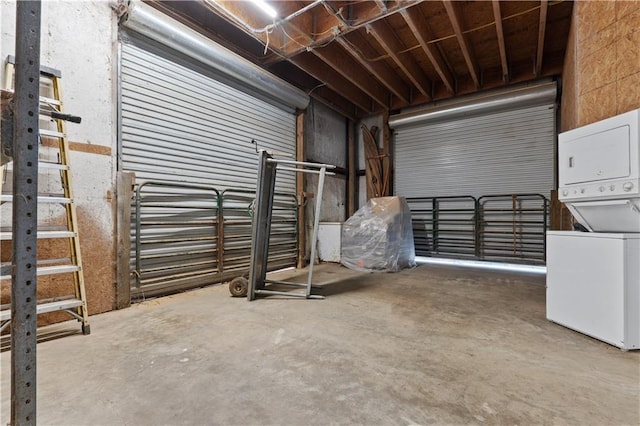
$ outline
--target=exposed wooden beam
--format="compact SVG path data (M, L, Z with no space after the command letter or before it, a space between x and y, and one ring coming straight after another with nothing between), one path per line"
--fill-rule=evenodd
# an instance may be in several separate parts
M305 185L305 173L296 173L296 196L299 201L297 206L298 210L297 230L298 238L297 268L303 268L306 264L306 234L305 211L304 193ZM305 131L304 125L306 112L302 111L298 111L296 117L296 161L302 162L306 161L305 138L304 139Z
M364 6L358 13L357 22L346 22L341 13L347 14L334 9L333 5L329 2L324 3L327 14L318 14L315 25L315 33L319 35L315 38L312 46L309 47L324 45L330 42L338 37L342 37L361 28L413 6L424 0L407 0L396 2L391 6L386 8L386 12L383 12L377 7L366 6L369 4L374 5L374 3L366 1L361 2ZM280 55L274 54L266 58L263 62L267 66L280 61L285 57L289 57L294 56L307 50L307 46L302 46L291 44L290 48L285 52L279 52Z
M324 83L334 91L341 95L366 112L373 112L373 110L371 98L354 85L343 76L335 72L333 68L322 60L311 53L304 53L290 59L291 62L311 76Z
M378 82L369 78L367 70L362 68L360 64L351 56L335 45L329 45L320 49L313 49L312 53L321 59L354 85L364 92L380 105L385 108L389 108L389 93Z
M457 4L453 1L447 0L443 0L443 4L446 10L460 46L471 77L476 88L480 87L478 76L477 66L468 41L466 36L463 31Z
M310 51L335 70L340 75L369 96L382 107L389 108L389 94L379 83L370 79L367 74L366 69L362 69L358 62L354 58L347 54L339 47L333 44L330 44L322 48L315 48ZM288 28L288 33L293 34L300 38L309 44L313 41L311 37L295 25L290 23L286 24Z
M347 173L348 171L347 180L347 217L351 217L357 210L357 198L358 178L356 173L357 169L358 160L356 146L355 120L347 120Z
M382 20L366 26L367 30L376 40L385 51L393 60L412 83L421 93L429 99L431 99L431 94L429 89L430 83L428 78L413 56L409 55L400 56L405 47L399 40L387 22Z
M359 108L343 96L340 95L324 84L305 72L300 72L299 67L289 61L279 63L273 66L270 71L297 87L303 88L308 95L321 102L342 115L354 119L358 116L363 114Z
M336 40L345 50L355 58L358 62L381 82L387 89L404 102L408 104L409 102L409 87L400 79L398 79L393 70L385 62L373 62L363 58L360 52L354 48L353 43L342 37Z
M536 76L541 75L544 46L546 26L548 4L548 0L541 0L539 20L538 35L538 41L536 61Z
M503 81L507 82L509 77L509 73L505 45L501 11L500 4L500 0L493 0L493 10L497 36L502 67Z
M385 0L374 0L380 11L385 12L387 11L387 7L386 2Z
M427 42L426 38L433 38L425 35L426 29L424 24L425 20L421 13L416 7L400 12L402 16L432 64L445 86L452 94L455 93L453 78L446 64L437 48Z

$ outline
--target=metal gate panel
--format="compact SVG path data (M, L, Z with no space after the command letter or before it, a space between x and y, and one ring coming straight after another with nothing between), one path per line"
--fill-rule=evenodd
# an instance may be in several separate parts
M497 194L536 193L548 195L554 186L555 109L553 105L543 105L437 123L400 127L395 130L395 189L397 194L409 197L436 197L470 195L475 197Z
M293 111L282 109L186 66L168 52L157 51L134 39L127 40L121 47L120 86L120 169L135 172L137 185L151 183L142 200L139 217L132 217L132 266L139 276L131 282L133 297L164 294L225 279L248 265L252 233L242 232L243 226L250 228L251 218L245 213L236 236L232 225L225 229L224 225L233 223L233 209L228 210L230 217L224 219L223 194L225 190L245 191L248 195L255 191L258 157L252 139L257 140L259 149L267 149L295 157L296 123ZM282 225L283 232L274 249L270 267L295 265L297 236L290 220L295 221L295 173L283 172L278 175L277 190L289 196ZM220 191L220 205L215 205L212 196L206 206L202 206L203 190L176 189L170 185L198 185ZM231 241L221 241L215 236L219 233L224 236L228 233ZM225 246L237 248L235 252L224 253ZM135 230L136 220L140 220L139 229ZM218 208L221 217L214 219ZM225 272L225 263L231 268ZM180 203L189 207L183 210Z

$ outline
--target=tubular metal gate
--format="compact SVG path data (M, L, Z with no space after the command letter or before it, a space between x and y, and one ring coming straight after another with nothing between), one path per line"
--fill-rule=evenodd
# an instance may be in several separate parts
M407 198L412 217L416 256L432 256L512 262L535 263L544 263L546 250L545 236L548 225L548 200L541 194L511 194L484 196L477 198L469 196Z
M223 281L246 273L249 269L251 246L252 206L255 195L254 191L229 189L221 192L211 186L150 181L138 186L136 190L131 233L132 242L131 267L133 274L131 294L133 299L161 295ZM297 253L297 198L288 194L277 194L274 204L272 228L272 241L269 247L269 271L295 265Z

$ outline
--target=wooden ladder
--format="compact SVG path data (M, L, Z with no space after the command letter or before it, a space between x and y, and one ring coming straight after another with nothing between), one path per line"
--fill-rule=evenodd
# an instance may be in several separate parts
M80 118L63 113L61 95L60 71L42 66L40 80L41 94L46 91L53 95L49 97L40 96L40 121L49 120L49 126L40 126L40 141L48 150L47 154L39 156L38 167L41 171L53 170L59 172L61 189L57 188L57 193L39 193L37 199L39 211L47 205L59 205L63 206L67 224L55 226L41 226L39 219L37 234L38 240L49 240L51 245L56 240L68 240L68 257L40 259L39 254L37 268L37 277L64 274L70 274L73 279L74 293L37 300L37 314L60 311L68 313L80 322L83 334L89 334L90 330L78 230L78 220L74 198L69 153L69 145L65 131L65 121L80 122ZM13 92L15 60L10 56L7 61L5 92ZM11 323L11 303L0 304L0 331L4 330ZM11 280L11 262L2 262L0 266L0 280ZM12 226L6 226L3 220L4 226L0 227L0 241L13 241ZM0 204L11 203L14 195L10 192L4 192L4 185L0 198ZM3 184L8 171L12 171L12 162L3 165ZM50 179L45 184L51 185Z

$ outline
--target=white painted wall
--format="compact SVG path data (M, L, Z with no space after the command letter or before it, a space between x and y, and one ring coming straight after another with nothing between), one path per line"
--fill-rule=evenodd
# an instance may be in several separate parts
M80 235L90 313L111 309L113 302L115 269L114 262L114 222L115 200L114 191L116 156L116 88L115 84L117 21L108 1L71 1L49 0L42 3L41 64L60 70L62 74L62 93L65 111L82 117L82 124L67 123L68 141L83 144L71 149L72 174L80 225ZM8 55L15 55L15 1L1 0L0 5L0 58L3 64L0 83L4 88L5 74L4 64ZM41 188L47 185L47 179L58 180L56 176L41 175ZM57 211L50 210L49 216L57 215ZM8 219L3 209L3 223ZM96 145L102 153L94 153Z

